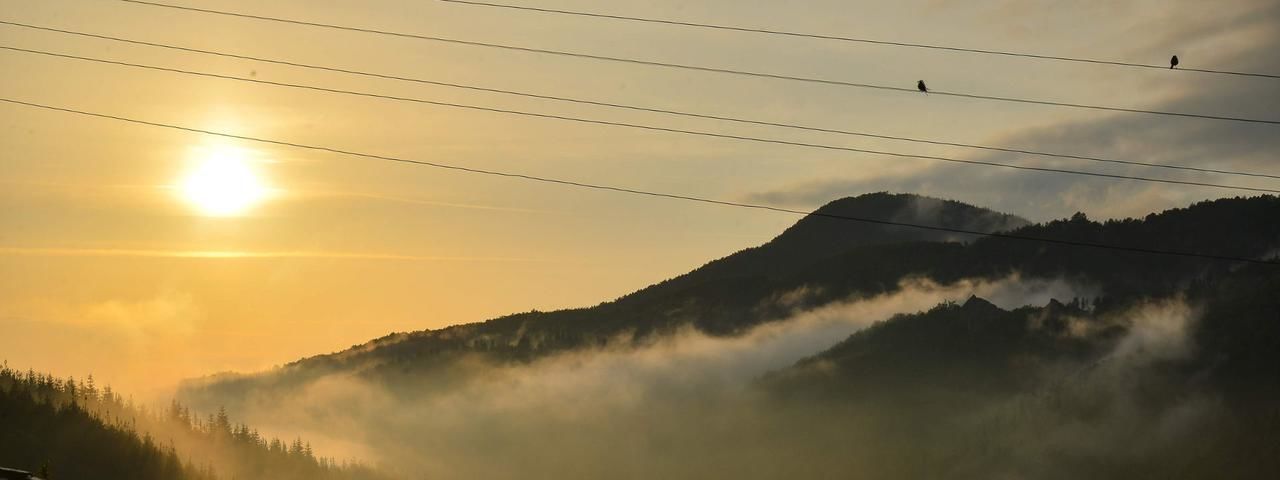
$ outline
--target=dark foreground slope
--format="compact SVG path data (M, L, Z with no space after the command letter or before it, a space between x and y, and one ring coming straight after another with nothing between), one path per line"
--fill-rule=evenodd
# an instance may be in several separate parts
M99 389L90 375L87 381L65 380L32 371L20 372L0 365L0 465L41 472L46 480L79 479L112 480L221 480L243 478L267 478L275 480L384 480L394 478L352 461L338 462L328 457L317 456L299 437L291 444L264 436L244 424L233 424L224 411L203 419L176 402L163 411L140 407L107 387Z
M0 466L46 473L48 479L160 480L209 479L198 470L184 464L171 446L161 446L148 437L122 426L110 425L74 403L60 406L50 401L41 401L28 390L0 385Z
M183 396L204 409L251 392L286 394L291 388L332 372L352 373L393 386L445 385L449 376L460 375L458 359L471 356L499 362L532 360L555 352L622 344L639 345L688 325L712 335L733 335L762 323L783 318L791 312L858 295L872 295L897 289L902 280L917 277L946 283L966 278L997 278L1017 272L1026 277L1063 278L1096 286L1104 296L1168 295L1202 276L1232 268L1231 263L1181 257L1144 254L997 238L957 238L956 234L809 216L767 244L730 255L686 274L591 308L515 314L480 323L388 336L338 353L307 358L260 375L215 377L187 384ZM959 203L916 196L877 193L838 200L818 210L830 214L985 231L1007 228L1016 235L1258 258L1280 247L1280 221L1280 202L1276 197L1222 199L1134 219L1097 223L1080 216L1031 226L1018 218ZM803 288L811 294L788 302L778 302L779 296Z

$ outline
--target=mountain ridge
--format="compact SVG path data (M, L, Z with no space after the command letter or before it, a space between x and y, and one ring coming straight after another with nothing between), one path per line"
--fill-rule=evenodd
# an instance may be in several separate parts
M578 307L545 312L532 311L509 314L482 321L454 325L443 328L391 333L340 351L309 356L284 364L283 369L293 368L308 362L350 356L424 336L435 335L447 330L481 326L495 322L522 321L531 316L587 310L604 307L627 308L632 304L655 296L676 295L680 289L734 277L784 274L785 267L796 269L856 247L916 241L946 241L956 237L952 233L838 219L822 216L830 215L905 223L930 224L951 228L997 231L1029 225L1023 218L951 200L906 193L873 192L834 200L818 208L764 244L745 248L706 263L688 272L590 307ZM183 382L189 386L236 379L244 375L234 372L223 372Z
M197 379L183 385L188 394L211 388L241 390L263 381L282 386L333 371L346 371L376 377L413 381L425 376L447 374L456 359L474 355L501 361L526 361L559 351L623 344L637 345L689 326L712 335L733 335L798 310L854 295L871 295L892 291L902 279L917 275L943 284L965 278L993 278L1019 272L1034 278L1076 277L1100 284L1112 293L1146 290L1159 293L1176 287L1206 270L1222 269L1223 264L1196 259L1156 257L1095 249L1083 249L1002 238L983 238L960 244L950 235L909 232L809 215L764 245L749 248L710 262L690 272L595 306L544 312L524 312L442 329L390 334L339 352L306 357L265 373ZM1253 222L1258 218L1280 218L1280 200L1271 196L1214 200L1133 219L1092 222L1082 215L1034 225L1016 217L956 202L906 194L875 193L837 200L816 211L860 215L872 210L883 219L919 223L945 216L951 226L1013 227L1021 235L1123 245L1128 243L1171 244L1174 249L1257 256L1280 246L1280 225ZM822 286L817 293L787 306L768 301L771 296L808 286ZM1230 242L1215 241L1213 233L1239 231L1238 238ZM829 238L845 238L847 248L829 242ZM830 233L830 228L844 228L843 233Z

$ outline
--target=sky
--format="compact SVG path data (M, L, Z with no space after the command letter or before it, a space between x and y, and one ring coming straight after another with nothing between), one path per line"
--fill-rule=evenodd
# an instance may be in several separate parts
M795 216L577 189L362 159L0 104L0 357L17 367L99 378L142 395L180 380L221 371L255 371L391 333L480 321L505 313L594 305L767 240L795 221ZM426 161L808 210L840 197L878 191L909 192L959 200L1043 221L1083 211L1093 218L1120 218L1248 192L1007 170L540 119L198 77L0 50L0 91L4 97L198 128ZM1279 174L1277 126L1069 109L802 83L585 60L215 16L105 0L0 1L0 19L131 39L485 87L876 133L1150 162ZM1273 118L1280 109L1280 81L779 37L570 17L415 0L277 1L174 0L186 5L470 40L914 88L920 78L937 90L1255 118ZM1192 1L701 1L610 2L527 0L528 5L922 43L1162 64L1176 52L1184 67L1280 73L1280 3L1274 0ZM0 26L0 45L275 81L545 113L926 155L1272 188L1274 180L1113 166L683 118L299 69ZM220 155L236 157L260 185L261 202L233 214L215 215L189 200L189 178Z

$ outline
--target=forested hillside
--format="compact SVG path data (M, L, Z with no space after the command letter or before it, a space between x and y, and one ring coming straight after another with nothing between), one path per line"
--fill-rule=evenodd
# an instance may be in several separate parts
M109 423L89 412L77 402L60 403L48 400L52 396L62 397L66 391L43 378L31 377L35 382L29 383L24 378L15 382L12 372L5 370L0 375L4 384L0 389L0 465L39 473L46 479L73 479L88 478L158 480L184 479L203 480L216 478L200 467L182 460L172 446L158 444L151 436L139 433L129 425Z
M1280 375L1280 269L1273 264L1207 258L1215 255L1273 260L1280 251L1280 220L1280 199L1269 196L1208 201L1139 218L1094 222L1082 214L1035 225L972 206L906 195L872 194L834 202L822 211L960 228L1008 228L1011 237L968 238L810 216L765 245L733 254L678 277L595 307L512 315L476 324L390 336L334 354L315 356L261 374L217 376L188 384L182 395L199 405L221 405L265 419L307 410L295 420L340 438L359 437L412 471L448 477L556 478L614 476L619 467L638 478L1132 478L1268 478L1280 456ZM337 415L350 421L339 427L326 421Z
M689 326L712 335L733 335L804 309L855 296L870 296L896 290L905 278L925 278L942 283L975 278L995 279L1015 273L1027 278L1062 278L1097 286L1103 295L1167 295L1200 276L1233 268L1226 262L1001 238L974 238L958 234L808 216L768 243L711 262L691 272L594 307L547 312L527 312L439 330L392 334L342 352L308 358L260 375L211 377L188 384L183 396L206 408L251 391L260 394L281 391L330 373L345 372L417 389L424 382L440 387L461 374L458 359L477 356L494 361L527 361L558 352L612 345L641 345ZM1280 245L1280 222L1257 222L1258 218L1280 218L1280 199L1270 196L1209 201L1136 219L1093 222L1082 214L1033 226L1019 218L956 202L904 194L875 193L833 201L818 213L987 231L1008 228L1013 235L1069 241L1252 257L1275 254ZM776 299L801 290L781 303Z
M245 424L233 424L224 410L201 419L176 401L161 411L136 405L108 387L97 386L91 376L80 382L73 378L61 379L34 371L20 372L5 365L0 368L0 466L48 473L47 480L77 479L164 480L211 480L245 478L359 480L389 478L359 464L315 455L310 445L298 438L289 443L276 438L266 438Z

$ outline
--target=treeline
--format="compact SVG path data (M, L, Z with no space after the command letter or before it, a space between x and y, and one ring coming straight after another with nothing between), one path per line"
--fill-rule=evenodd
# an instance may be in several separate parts
M256 478L289 479L378 480L389 478L364 464L315 455L310 444L298 438L288 442L265 436L244 423L233 423L224 410L201 417L175 401L165 408L148 408L124 397L109 386L98 387L91 375L80 382L72 377L62 379L32 370L21 372L4 364L0 369L0 466L46 472L50 479L210 480Z
M172 445L160 446L152 437L121 424L110 424L88 412L77 402L60 403L46 400L48 395L36 395L37 391L64 393L62 382L47 377L32 375L34 382L27 382L25 376L17 377L6 367L3 371L4 382L0 389L0 466L23 469L38 472L42 477L56 480L84 478L158 480L184 479L202 480L215 478L189 462L183 463Z

